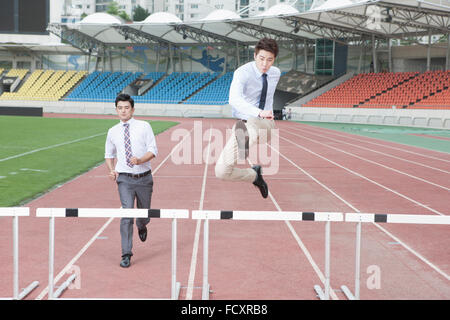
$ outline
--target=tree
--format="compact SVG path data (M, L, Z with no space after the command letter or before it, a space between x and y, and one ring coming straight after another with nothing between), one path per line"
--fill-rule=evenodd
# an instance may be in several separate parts
M133 21L142 21L146 19L150 14L148 10L143 8L139 5L134 9L133 14Z
M106 13L120 17L126 21L131 21L131 19L128 15L124 10L120 10L119 7L118 3L115 1L113 1L108 5Z
M109 14L118 16L119 14L119 7L117 2L115 1L113 1L108 5L106 13L107 12Z

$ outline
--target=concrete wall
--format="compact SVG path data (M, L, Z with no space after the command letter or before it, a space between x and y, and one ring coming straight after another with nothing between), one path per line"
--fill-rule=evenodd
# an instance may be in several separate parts
M231 118L231 106L227 105L223 106L217 105L159 104L153 104L135 103L135 115L142 116L164 116L187 117ZM115 114L115 107L113 102L83 102L61 101L32 101L0 100L0 106L11 107L42 107L44 113L63 113L86 114Z
M306 121L332 122L365 124L388 125L418 127L444 129L450 129L450 110L418 109L387 109L365 108L318 108L290 107L292 111L292 120ZM195 105L163 104L149 104L137 103L135 106L135 115L140 116L162 116L185 117L226 118L231 118L231 106ZM63 113L86 114L115 114L115 110L114 103L74 102L69 102L59 101L55 102L41 101L10 101L0 100L0 106L11 107L42 107L44 113Z
M292 107L292 120L305 121L330 122L366 124L417 127L443 129L450 129L450 110L404 109L387 109L365 108L316 108Z

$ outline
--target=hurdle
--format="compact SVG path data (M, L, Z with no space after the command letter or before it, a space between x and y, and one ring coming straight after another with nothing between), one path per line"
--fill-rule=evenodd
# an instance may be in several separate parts
M0 299L19 300L23 299L25 297L30 293L39 285L39 281L34 281L30 284L24 289L19 293L19 230L19 216L29 216L29 207L5 207L0 209L0 217L13 217L13 296L10 298L0 298Z
M331 226L330 222L339 222L344 220L343 214L336 212L313 212L275 211L232 211L210 210L194 210L192 213L192 219L204 219L203 250L203 265L202 300L209 300L210 286L208 276L209 235L209 220L237 220L280 221L308 221L325 222L325 278L324 289L319 285L315 285L314 288L320 300L329 300L330 296L330 256Z
M49 281L48 300L57 299L75 278L75 274L71 275L58 289L55 293L54 288L54 249L55 217L69 217L92 218L167 218L172 219L172 226L171 230L172 236L171 261L171 294L170 298L156 298L159 299L169 299L176 300L179 296L181 285L176 279L177 267L177 219L189 218L189 211L184 209L120 209L76 208L38 208L36 211L36 217L49 217Z
M360 281L361 249L361 243L362 223L389 223L412 224L431 224L450 225L450 216L413 215L409 214L386 214L364 213L345 213L345 222L356 222L356 232L355 255L355 268L354 291L354 295L347 286L342 285L341 288L346 297L350 300L360 300Z

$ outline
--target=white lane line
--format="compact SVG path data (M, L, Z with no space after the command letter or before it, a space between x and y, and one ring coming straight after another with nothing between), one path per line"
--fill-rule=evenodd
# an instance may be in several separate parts
M371 160L365 158L343 150L329 145L313 139L297 134L287 131L286 132L288 133L301 138L304 139L311 141L317 144L322 145L348 155L367 162L380 166L384 168L398 173L423 182L437 187L445 190L450 191L450 188L440 185L419 177L412 175L396 169Z
M190 269L187 288L185 300L192 300L193 296L194 283L196 270L199 242L201 227L202 220L198 219L197 221L194 239L192 256L191 259ZM207 156L204 171L202 185L199 207L198 211L199 210L203 210L204 197L206 188L206 183L207 171L209 160L212 131L210 127L210 133L208 145L207 150Z
M331 138L331 137L319 134L309 131L305 131L294 128L295 130L300 132L304 134L306 133L309 134L334 141L354 147L369 151L375 153L379 154L399 160L410 163L430 169L442 172L443 173L450 174L450 171L448 171L430 166L424 164L419 162L414 161L399 157L386 153L354 144L355 143L350 143L337 139Z
M0 163L1 162L21 157L27 155L42 151L51 149L82 141L94 138L99 136L106 135L106 133L99 133L101 134L97 134L90 136L69 141L62 143L49 146L36 149L23 153L0 159Z
M336 133L335 130L328 129L327 132L332 131L331 134L341 137L347 138L353 140L359 141L360 142L367 143L403 152L412 154L426 158L450 163L450 160L439 158L421 153L416 152L405 149L400 148L391 146L384 144L368 141L371 140L380 141L380 139L365 136L363 137L368 139L360 139L353 137L353 136L357 135L355 134L348 133L348 135L340 134ZM402 145L406 147L417 148L422 149L429 152L430 151L440 153L444 153L440 151L427 149L415 146L408 145L397 142L395 142L389 141L389 142ZM318 128L310 125L308 127L314 128Z
M54 283L56 284L70 269L74 264L90 246L112 221L115 218L109 218L108 220L95 234L83 247L73 258L61 271L54 279ZM49 289L48 286L36 297L36 300L41 300L47 294Z
M392 234L382 227L377 223L370 222L375 226L398 243L415 256L420 260L429 266L448 280L450 279L449 275L448 275L438 267L416 251L410 247L404 242L400 239ZM305 174L321 186L328 191L334 196L340 200L357 213L360 213L360 210L344 199L335 192L325 185L323 184L314 177L307 172L285 156L277 150L273 148L273 147L269 145L270 148L275 151L294 166ZM445 215L440 213L436 211L440 215Z
M292 235L301 249L316 273L323 285L324 284L325 286L326 279L325 277L316 263L312 257L312 256L298 235L290 222L290 221L285 220L284 222L285 222L289 229ZM273 196L269 190L269 195L272 201L276 207L278 211L282 211L281 207L278 204ZM335 293L331 286L330 287L330 296L331 296L333 300L339 300L338 296Z
M55 285L59 279L66 273L81 256L90 246L112 221L115 218L110 218L94 235L78 253L74 257L62 270L54 279ZM154 176L159 169L167 160L183 141L189 136L193 129L191 129L183 138L182 140L173 147L171 151L161 163L153 170L151 171ZM36 300L41 300L48 292L48 285L36 298Z
M371 179L350 169L339 164L307 148L299 145L292 141L286 138L279 136L281 139L285 140L301 149L302 149L322 159L335 165L336 166L341 168L363 179L384 189L397 195L426 209L439 215L445 215L440 212L407 196L402 194Z
M422 255L410 247L401 240L376 223L370 222L374 225L389 236L395 241L399 243L406 249L412 253L414 255L421 260L430 267L440 274L445 278L450 281L450 276L448 275L438 267L435 265Z

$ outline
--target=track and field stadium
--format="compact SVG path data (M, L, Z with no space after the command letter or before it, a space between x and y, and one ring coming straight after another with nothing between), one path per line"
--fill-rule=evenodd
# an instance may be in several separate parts
M61 43L12 43L9 32L0 33L0 82L0 255L3 265L0 271L0 298L32 300L61 299L287 300L449 300L450 296L450 58L450 3L446 1L407 1L401 4L385 1L322 1L305 12L273 11L246 19L222 11L200 21L184 22L169 14L155 13L142 22L126 23L111 15L95 13L76 23L54 22L48 12L45 35L57 38ZM282 72L274 98L276 132L270 143L251 148L249 158L239 164L242 168L260 163L270 192L265 200L252 184L219 180L213 169L235 122L227 99L235 68L253 59L254 46L261 37L275 38L281 48L275 64ZM135 118L151 123L160 154L151 161L154 186L150 210L122 210L116 184L109 179L104 159L106 131L118 122L114 102L117 93L129 93L135 100ZM122 214L151 217L147 242L141 242L135 231L132 263L129 269L120 268L120 218Z

